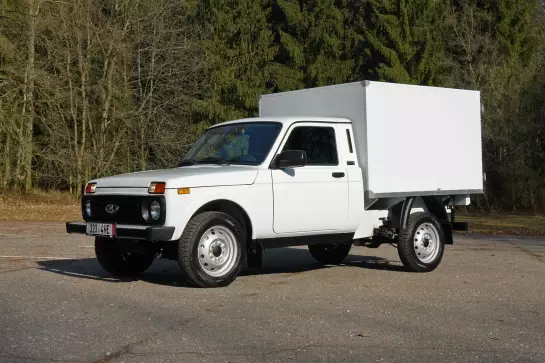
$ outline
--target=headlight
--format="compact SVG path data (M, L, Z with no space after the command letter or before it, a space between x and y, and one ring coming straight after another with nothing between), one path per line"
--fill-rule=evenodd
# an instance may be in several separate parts
M151 204L150 209L150 213L151 217L153 220L157 220L160 218L161 212L161 207L158 201L153 201Z
M87 217L91 217L92 215L91 201L90 200L86 200L85 205L85 212L87 216Z
M150 218L149 211L147 205L147 203L142 203L141 207L141 211L143 219L147 222L148 222Z

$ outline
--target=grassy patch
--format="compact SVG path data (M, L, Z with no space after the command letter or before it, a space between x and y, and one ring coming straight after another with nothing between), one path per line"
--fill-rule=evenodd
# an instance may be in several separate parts
M80 205L80 201L69 194L57 192L45 192L37 190L25 195L16 194L14 193L0 194L0 221L33 221L56 222L61 222L73 220L82 220Z
M545 216L541 215L504 214L474 215L467 215L457 214L457 220L463 222L468 222L470 233L501 235L539 236L545 236Z

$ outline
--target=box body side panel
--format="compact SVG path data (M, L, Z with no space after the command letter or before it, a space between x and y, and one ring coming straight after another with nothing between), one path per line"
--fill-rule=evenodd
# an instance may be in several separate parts
M483 189L482 166L481 120L480 93L475 91L406 85L377 82L369 82L366 91L366 113L368 164L368 195L372 197L400 195L450 194L479 192Z
M482 166L481 115L480 93L476 91L366 81L280 93L262 96L260 103L260 117L336 117L349 119L352 123L354 144L361 169L367 208L375 198L427 195L473 194L483 192Z

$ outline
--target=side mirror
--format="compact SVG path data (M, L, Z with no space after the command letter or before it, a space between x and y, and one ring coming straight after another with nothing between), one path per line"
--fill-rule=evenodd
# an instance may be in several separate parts
M307 156L305 151L297 150L287 150L278 154L275 158L274 162L274 166L279 169L291 168L298 167L304 167L307 163Z

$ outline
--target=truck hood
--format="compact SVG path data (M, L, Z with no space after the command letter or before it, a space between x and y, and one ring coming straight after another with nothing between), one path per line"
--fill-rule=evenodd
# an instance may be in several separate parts
M121 188L125 187L136 188L147 188L151 182L165 182L167 189L175 188L192 187L226 186L239 185L247 185L251 184L255 181L258 171L256 167L252 166L226 165L199 165L197 166L186 166L177 168L145 171L124 174L97 179L92 181L97 183L97 188Z

